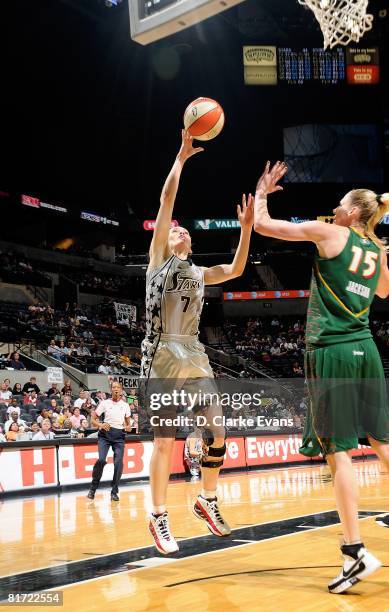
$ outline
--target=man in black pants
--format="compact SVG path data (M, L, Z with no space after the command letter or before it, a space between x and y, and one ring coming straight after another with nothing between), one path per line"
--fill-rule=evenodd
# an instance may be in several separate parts
M112 483L111 496L111 501L119 501L118 491L118 487L123 468L123 459L125 440L125 427L130 428L130 419L131 413L128 404L121 398L122 388L121 383L115 382L112 385L112 398L102 401L96 409L92 418L92 426L99 429L98 438L98 443L99 457L94 466L92 474L92 482L87 497L94 500L96 490L101 479L106 462L106 458L110 447L112 447L114 455L114 471ZM99 417L104 414L104 423L95 418Z

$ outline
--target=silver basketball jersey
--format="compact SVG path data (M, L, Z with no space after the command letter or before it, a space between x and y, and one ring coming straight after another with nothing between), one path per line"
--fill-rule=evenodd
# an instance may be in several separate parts
M148 273L146 277L146 336L153 336L157 334L198 335L199 322L202 310L204 290L204 276L202 270L189 260L181 260L173 255L162 265Z

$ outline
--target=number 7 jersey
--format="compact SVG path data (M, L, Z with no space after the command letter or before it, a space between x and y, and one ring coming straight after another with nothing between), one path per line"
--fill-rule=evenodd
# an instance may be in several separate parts
M146 337L151 337L157 334L168 334L194 336L198 335L200 317L202 312L204 289L204 277L202 269L194 264L189 260L182 260L173 255L162 265L148 273L146 279Z
M316 254L315 258L307 316L306 338L307 348L316 348L322 346L371 338L372 336L369 326L369 310L375 294L380 274L380 248L372 241L353 228L350 228L349 238L342 252L335 257L327 259Z

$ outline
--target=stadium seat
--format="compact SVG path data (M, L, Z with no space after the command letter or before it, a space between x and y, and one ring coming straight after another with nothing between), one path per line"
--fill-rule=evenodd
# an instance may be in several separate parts
M37 416L37 412L36 408L31 408L29 412L29 415L32 421L36 421Z

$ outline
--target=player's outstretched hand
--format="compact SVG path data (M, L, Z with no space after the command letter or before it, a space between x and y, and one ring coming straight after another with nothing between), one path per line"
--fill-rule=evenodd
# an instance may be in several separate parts
M283 177L286 173L288 169L286 164L283 162L277 161L271 169L270 165L270 161L268 161L265 166L264 172L259 179L257 184L256 191L261 193L267 195L274 192L283 190L282 186L278 185L278 183Z
M242 204L237 206L237 213L238 219L242 228L250 228L253 226L254 216L254 209L253 204L254 200L252 194L249 194L246 200L246 196L244 193L242 196Z
M182 132L182 143L177 157L184 161L188 160L192 156L196 154L204 151L204 148L200 147L193 147L193 138L188 131L183 129Z

